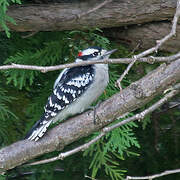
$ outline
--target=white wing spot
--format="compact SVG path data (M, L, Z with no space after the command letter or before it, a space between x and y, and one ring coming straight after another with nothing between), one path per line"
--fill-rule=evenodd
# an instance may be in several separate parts
M86 73L86 74L81 75L83 76L79 76L75 78L71 79L71 81L67 82L67 85L71 85L69 86L73 85L79 88L82 86L84 86L89 83L89 81L93 80L92 79L92 76L90 76L90 73Z
M51 98L50 96L49 101L50 107L53 107L54 106L52 102Z
M55 104L55 108L58 108L56 109L61 110L61 106L57 104Z
M68 87L67 92L68 93L70 93L70 89Z
M60 101L62 98L59 93L57 93L57 97Z
M68 104L69 102L67 98L66 98L64 94L63 98L63 102L64 100L65 104Z
M51 111L51 116L56 116L57 114L58 113L52 112Z
M44 121L47 123L42 123L43 125L38 128L39 129L34 130L30 137L27 139L32 140L38 141L37 140L41 137L42 137L47 130L48 126L51 124L52 120L48 121Z
M55 95L57 95L57 89L55 89L54 92Z

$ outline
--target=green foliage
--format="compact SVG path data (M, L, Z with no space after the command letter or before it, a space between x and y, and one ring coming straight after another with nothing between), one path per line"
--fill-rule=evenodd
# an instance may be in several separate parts
M146 115L142 122L142 127L144 131L145 129L150 122L151 124L151 115L149 114L147 115Z
M62 49L60 43L56 42L51 42L46 44L45 43L45 48L38 50L34 51L36 52L27 51L19 52L13 56L10 56L5 62L5 64L13 63L20 64L30 64L42 66L47 65L51 65L55 64L55 62L59 60L61 52L61 50L60 50L56 52L57 49L55 48L59 48ZM7 77L7 83L13 82L14 86L19 88L20 89L24 88L22 87L27 87L32 85L36 77L39 76L40 73L41 72L29 70L31 71L23 70L18 71L16 70L9 70L5 72L5 74Z
M29 39L27 44L18 52L10 56L4 63L5 64L15 63L17 64L36 65L40 66L51 65L55 65L56 63L63 62L64 54L64 49L68 47L67 46L63 38L64 38L64 33L58 33L53 35L57 37L57 39L53 41L49 40L45 41L43 44L38 46L39 40L39 38L34 38L34 37ZM24 87L27 89L28 88L33 85L33 82L37 82L35 77L39 77L41 73L37 71L27 70L6 70L5 74L7 78L7 83L9 83L13 82L14 86L20 89ZM18 40L18 37L16 37L13 42L16 41L15 43L17 47L22 46L18 43L24 44L24 42ZM45 37L40 35L41 39L45 39Z
M119 168L121 159L122 160L124 160L124 152L128 155L139 155L137 154L132 152L132 153L127 149L134 145L135 147L140 148L140 146L133 132L132 128L138 126L133 122L131 122L121 127L117 128L110 132L99 140L98 142L90 146L91 147L84 152L84 156L90 155L88 156L92 157L92 160L89 168L92 169L92 177L94 178L97 174L98 170L103 166L104 166L106 174L111 176L110 177L114 180L123 179L123 176L126 171L124 170L120 170ZM93 138L98 134L94 134ZM114 123L116 123L122 120L119 120Z
M103 33L98 29L87 31L86 32L78 31L67 32L41 33L23 40L19 35L13 33L13 35L9 44L8 54L11 54L4 62L4 64L9 64L13 63L20 64L44 66L61 64L73 61L79 50L86 48L89 46L100 46L106 49L112 49L117 47L114 45L110 45L110 41L105 37L101 35ZM108 134L103 138L88 149L84 154L86 158L90 158L89 167L92 171L92 177L96 176L102 167L104 167L106 175L112 179L112 180L123 179L123 175L126 171L122 168L119 167L126 156L133 155L138 155L130 150L129 149L133 146L139 148L139 145L133 132L133 128L138 126L134 123L129 123L129 124L116 129ZM25 91L27 94L27 98L31 100L25 110L26 124L23 128L23 132L28 131L32 126L40 117L43 111L43 107L52 90L53 83L59 73L58 71L45 74L43 74L37 71L25 70L6 70L3 74L7 79L8 86L14 86L18 90ZM116 81L126 65L110 65L110 82L104 93L102 95L97 101L106 99L120 91L114 85ZM123 46L119 46L118 56L126 56L129 52ZM122 86L125 87L130 84L130 80L126 79L122 81ZM38 167L36 174L32 175L30 179L36 179L37 173L41 173L40 172ZM53 179L53 175L48 177L48 179ZM49 171L44 170L48 174ZM116 123L122 120L117 120ZM97 133L92 136L95 137ZM42 175L43 180L44 175Z
M6 175L0 175L0 180L6 180Z
M9 22L15 25L16 25L16 23L13 18L9 16L5 13L7 13L8 5L9 7L10 3L14 3L21 4L21 1L19 0L1 0L0 3L0 24L5 31L5 32L8 38L9 36L10 38L10 34L8 26L7 27L6 22Z
M74 49L79 50L79 48L81 49L88 48L91 43L91 46L95 46L99 45L97 46L101 47L105 49L108 49L110 44L110 42L107 38L102 36L96 33L102 33L102 30L98 29L100 28L95 28L95 29L87 31L88 32L80 31L72 31L71 30L70 35L72 35L73 39L69 39L74 41L70 41L69 45L72 47L74 47Z
M127 124L115 129L111 132L106 135L105 138L107 140L106 144L104 148L104 152L108 152L110 150L116 152L118 152L122 157L123 155L123 153L127 151L131 146L136 146L134 147L140 148L140 145L139 145L137 140L133 132L132 128L138 126L133 122L131 122ZM117 123L118 121L122 121L120 120L119 120L115 122Z
M0 88L0 122L1 126L0 127L0 136L1 142L0 146L7 143L7 139L13 134L14 130L13 126L12 125L13 121L17 120L18 119L16 115L9 109L8 104L9 104L16 99L12 97L7 95L7 91L2 88ZM6 130L9 129L9 131Z
M96 175L98 171L101 167L104 167L105 171L106 174L110 176L112 180L114 180L123 179L123 175L126 170L123 170L119 169L120 162L119 164L118 160L124 160L122 156L115 152L111 152L110 154L104 152L103 150L104 144L102 144L102 141L98 141L96 144L91 146L84 154L85 156L89 154L93 158L92 160L89 168L93 169L92 170L92 177L93 179Z

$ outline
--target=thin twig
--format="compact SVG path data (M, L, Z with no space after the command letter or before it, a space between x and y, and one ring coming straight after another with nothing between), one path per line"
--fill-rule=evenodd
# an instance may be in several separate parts
M20 36L25 39L25 38L29 38L29 37L33 36L39 32L40 31L34 31L26 35L25 35Z
M135 59L130 63L126 69L120 77L116 82L115 86L120 88L121 91L122 89L121 84L120 84L123 79L128 73L131 68L137 60L137 58L133 58Z
M134 56L134 60L129 64L127 68L117 81L116 83L116 87L117 86L121 89L122 89L121 84L120 84L123 79L128 73L131 68L137 60L138 59L148 55L154 52L157 52L160 47L161 46L168 40L173 36L176 34L176 30L177 24L180 14L180 0L178 0L177 3L176 12L173 19L172 26L170 33L160 40L157 40L156 42L156 46L153 47L139 54Z
M174 170L167 170L161 173L153 175L141 177L136 177L128 176L127 175L126 180L135 179L133 180L137 179L135 180L140 180L144 179L142 180L147 179L152 180L152 179L160 177L171 174L180 173L180 169L176 169Z
M23 172L20 172L17 174L10 176L8 176L8 179L18 179L24 177L22 176L32 175L38 173L35 171L27 171ZM64 169L59 168L55 168L54 170L53 168L53 172L64 172ZM41 173L47 173L47 172L42 170ZM51 170L49 170L49 173L51 173Z
M13 63L10 65L6 65L0 66L0 70L15 69L33 70L41 71L41 72L45 73L51 71L59 70L61 69L74 67L93 64L99 63L102 64L102 63L109 64L114 64L123 63L127 64L132 62L135 59L131 58L119 58L117 59L112 59L93 61L85 61L74 63L64 64L53 66L41 66L29 65L17 64ZM158 63L160 62L164 62L169 63L179 58L180 58L180 52L179 52L176 54L171 56L165 57L154 57L152 56L148 57L140 58L136 61L140 62L144 62L152 64L156 62Z
M83 151L96 142L101 138L106 135L106 134L114 129L119 127L123 125L133 121L138 120L144 119L144 118L146 115L151 113L158 108L167 101L178 93L180 88L180 83L178 84L172 88L172 90L168 93L161 99L150 107L146 109L142 112L126 119L118 123L108 127L103 128L100 134L90 141L89 142L82 145L72 150L62 153L58 154L60 155L52 158L39 161L32 163L26 164L29 165L35 165L47 163L58 160L62 160L67 157L78 152Z
M180 106L180 102L175 104L174 104L169 107L169 109L176 108L174 107Z
M91 9L86 12L84 12L78 15L78 18L82 18L81 17L89 14L101 8L107 4L108 3L112 2L112 0L105 0L104 2L95 7Z
M76 18L80 19L80 18L89 14L101 8L107 4L113 1L111 0L105 0L105 1L100 4L99 4L95 7L85 12L78 14L70 16L68 19L65 20L71 21L69 20L78 19Z
M134 53L137 49L138 50L141 44L139 42L134 49L133 47L133 49L127 56L127 57L131 57Z
M92 180L99 180L94 178L93 178L87 175L86 175L83 177L88 178Z

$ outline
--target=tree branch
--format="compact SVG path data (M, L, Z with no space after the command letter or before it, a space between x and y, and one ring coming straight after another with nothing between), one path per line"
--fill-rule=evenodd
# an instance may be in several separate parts
M173 170L168 170L158 174L148 176L140 177L136 177L128 176L127 175L126 180L134 179L138 180L147 179L152 180L152 179L160 177L171 174L180 173L180 169L177 169Z
M102 61L103 60L93 61L86 61L74 63L64 64L59 65L55 66L41 66L29 65L17 64L13 63L10 65L6 65L0 66L0 70L17 69L31 70L35 70L40 71L44 73L51 71L59 70L61 69L75 67L85 65L95 64L98 63L113 64L122 63L126 64L130 63L135 59L133 58L120 58L116 59L109 59ZM137 59L138 62L144 62L152 64L155 63L160 63L164 62L169 63L176 60L176 59L180 58L180 52L179 52L176 54L171 56L163 57L157 57L151 56Z
M58 156L51 158L39 161L32 163L26 164L29 165L37 165L52 162L58 160L62 160L67 157L72 155L78 152L83 151L87 149L93 144L103 137L104 136L109 132L113 130L130 122L137 120L143 120L145 116L151 113L155 110L157 109L171 98L176 95L179 91L180 87L180 83L175 86L175 87L171 89L172 91L167 94L161 99L150 107L146 109L140 113L126 119L118 123L108 127L106 127L102 129L100 134L90 141L89 142L82 145L76 148L66 152L60 153Z
M122 26L135 24L139 24L156 21L170 20L173 16L176 5L176 0L168 0L164 1L160 0L153 1L143 0L136 0L132 1L113 1L107 5L101 4L101 8L97 7L100 5L98 1L89 1L74 3L67 3L45 4L29 4L25 5L11 6L8 10L8 16L13 17L17 24L15 25L8 23L9 28L12 30L24 32L29 31L56 31L78 29L86 29L99 27L100 28L118 27ZM90 10L89 7L96 7ZM81 15L80 18L74 18L79 16L77 15ZM98 11L95 10L99 8ZM88 16L85 15L88 14Z
M138 50L143 51L152 47L156 45L156 40L159 39L163 38L165 36L171 31L172 25L171 21L163 21L159 22L153 22L145 24L138 25L134 25L125 27L112 28L108 29L103 29L103 34L104 32L105 36L120 44L126 44L129 48L133 50L137 45L138 44L140 44ZM173 53L177 53L179 51L180 43L180 36L175 36L177 37L173 38L169 41L168 41L159 48L162 51ZM180 25L178 22L177 27L177 34L179 34L180 30Z
M119 117L123 114L130 112L146 104L156 96L177 82L180 81L180 59L179 59L168 65L163 64L158 68L147 75L138 81L134 82L130 86L118 93L113 96L104 102L98 107L96 111L97 115L100 119L100 122L95 125L94 122L94 111L89 111L68 120L60 124L47 132L47 133L43 138L36 142L25 140L19 141L15 143L0 150L0 173L13 168L26 162L31 159L43 154L57 150L61 150L67 145L83 137L87 136L93 132L101 129ZM86 121L83 120L86 119Z
M95 11L96 11L104 6L109 3L113 1L111 0L105 0L104 2L99 4L95 7L91 9L89 9L89 10L84 12L80 14L73 15L67 18L68 21L70 21L74 19L76 19L76 21L78 17L79 19L84 16L86 16L91 13ZM40 31L35 30L37 31L34 31L31 33L27 35L23 35L22 38L26 38L30 37L39 32Z

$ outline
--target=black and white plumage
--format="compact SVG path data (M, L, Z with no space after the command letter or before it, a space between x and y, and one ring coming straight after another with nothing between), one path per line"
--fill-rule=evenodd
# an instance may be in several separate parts
M44 108L44 113L40 119L32 128L27 135L26 138L36 141L43 136L50 124L55 122L59 120L61 121L69 116L77 114L82 112L89 107L92 103L94 101L101 95L107 85L109 80L108 69L108 64L94 64L92 65L82 66L70 68L67 68L62 71L57 79L54 84L54 88L52 93L48 99L46 106ZM77 59L75 60L76 62L90 60L103 60L108 58L115 50L109 51L102 49L98 47L91 47L86 49L79 53Z

